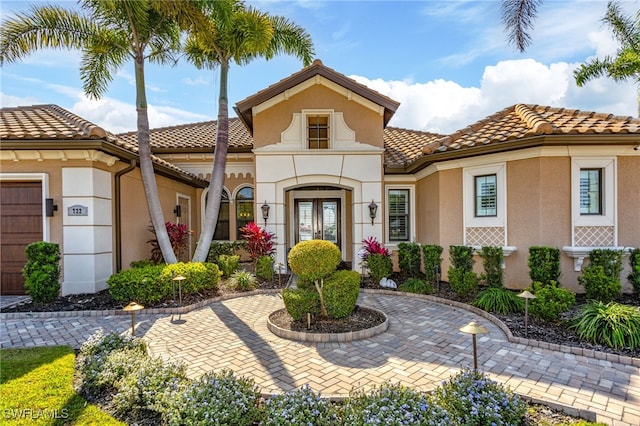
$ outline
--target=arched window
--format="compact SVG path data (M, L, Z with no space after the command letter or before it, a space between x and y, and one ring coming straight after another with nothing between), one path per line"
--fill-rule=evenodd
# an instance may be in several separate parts
M228 241L230 238L230 220L229 195L227 191L223 188L221 196L221 201L219 213L213 240L224 241ZM205 195L205 208L208 201L208 190ZM203 210L203 218L204 216L204 208Z
M237 239L243 238L239 229L254 221L254 192L252 187L243 187L236 195L236 215L237 235Z

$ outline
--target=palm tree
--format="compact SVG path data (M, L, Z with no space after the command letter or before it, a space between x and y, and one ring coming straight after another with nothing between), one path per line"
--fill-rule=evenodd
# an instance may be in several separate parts
M542 2L542 0L503 0L501 5L502 17L502 21L506 32L508 32L508 40L510 44L514 44L520 52L524 52L527 47L531 44L531 40L529 32L533 27L533 21L536 16L538 7Z
M636 20L624 15L619 5L615 2L608 2L607 12L602 21L610 26L616 39L620 42L620 46L615 57L607 56L602 59L597 58L589 60L573 71L577 86L583 86L589 80L603 76L607 76L617 81L622 81L630 78L635 79L636 83L640 84L640 11L636 13ZM640 117L640 89L638 95L638 114Z
M231 0L208 0L205 6L214 31L200 32L192 32L185 46L185 55L199 68L220 68L217 130L213 165L205 214L204 225L192 260L198 262L206 261L218 218L224 180L228 145L228 103L227 90L229 69L232 61L241 66L259 57L270 59L280 53L294 55L301 59L305 66L311 63L314 51L310 36L305 30L282 17L268 15L250 7L248 9L241 1Z
M186 1L130 0L81 0L81 7L85 14L55 6L33 7L30 13L20 14L3 22L0 31L0 63L16 61L41 48L70 49L79 49L82 53L80 73L84 91L91 98L98 98L105 93L114 73L128 61L133 60L135 72L137 120L137 137L142 178L149 211L156 236L166 263L176 263L177 259L172 249L159 199L151 155L144 67L147 61L160 64L173 63L180 48L181 23L184 29L189 25L204 24L203 16L195 3Z

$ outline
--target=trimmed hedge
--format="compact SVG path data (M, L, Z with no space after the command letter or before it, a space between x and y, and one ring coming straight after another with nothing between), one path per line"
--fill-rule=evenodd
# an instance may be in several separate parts
M308 312L314 315L320 313L320 301L318 293L314 290L299 289L284 289L282 295L286 311L294 320L299 321L305 317Z
M60 290L60 284L59 280L60 274L60 254L58 244L41 241L28 244L25 250L27 261L22 271L25 281L25 289L35 303L44 303L53 301L58 297Z
M337 319L349 317L354 309L358 298L360 287L360 274L355 271L344 270L342 271L337 271L324 281L323 294L329 317Z

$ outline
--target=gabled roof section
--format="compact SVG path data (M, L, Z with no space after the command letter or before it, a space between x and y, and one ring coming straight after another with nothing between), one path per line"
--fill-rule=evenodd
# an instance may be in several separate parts
M183 152L213 152L216 143L217 121L208 121L153 129L150 130L151 146L153 151L157 153L178 151ZM241 121L237 118L229 118L229 152L249 152L253 147L253 139ZM131 143L137 143L137 136L136 132L130 132L117 135L122 139Z
M513 142L535 137L555 135L597 135L620 134L640 134L640 119L609 114L527 104L516 104L428 145L423 148L423 153L427 155L439 152L456 151L476 147L505 145L505 149Z
M17 151L24 150L95 150L102 151L126 161L134 160L138 161L139 157L137 144L126 141L111 133L106 131L101 127L82 118L61 107L51 104L40 105L0 108L0 149ZM185 182L198 187L206 187L207 182L200 179L195 175L183 170L160 158L152 156L154 166L159 174L173 178L177 178Z
M235 110L239 117L247 127L250 133L253 134L253 116L252 109L257 106L275 97L284 93L286 98L286 92L291 89L309 80L319 78L323 78L345 89L347 96L357 95L381 107L383 116L383 122L385 127L397 109L400 104L388 97L383 95L328 67L324 66L320 60L316 59L311 65L294 74L243 100L236 103Z

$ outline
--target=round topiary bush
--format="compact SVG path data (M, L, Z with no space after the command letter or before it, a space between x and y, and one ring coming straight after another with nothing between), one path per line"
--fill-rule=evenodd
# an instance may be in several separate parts
M284 305L287 312L294 320L299 321L305 318L306 314L309 313L314 315L320 312L320 302L318 293L312 289L304 289L299 288L295 289L284 289L282 293Z
M328 278L325 282L323 290L323 294L329 317L337 319L349 317L355 308L360 288L360 275L357 271L344 270L342 271L337 271Z

